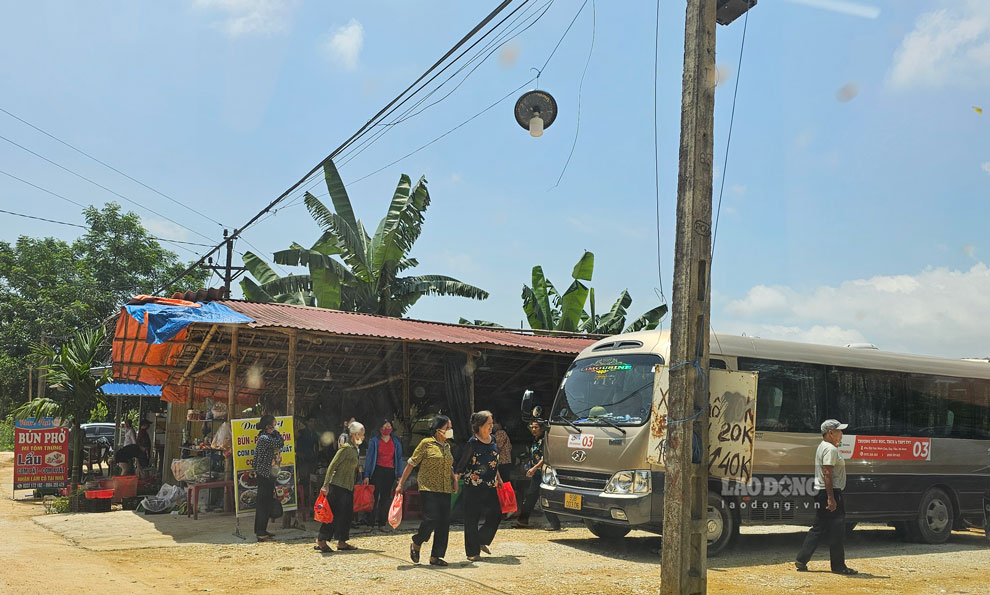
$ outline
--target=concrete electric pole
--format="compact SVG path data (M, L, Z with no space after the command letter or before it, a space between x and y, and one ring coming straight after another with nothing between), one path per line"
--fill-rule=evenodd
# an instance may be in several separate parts
M708 426L709 396L707 377L709 365L711 223L712 219L713 134L716 22L727 24L754 5L756 0L687 0L677 201L677 218L672 303L668 417L665 454L664 515L662 542L661 594L686 594L707 593ZM700 458L691 456L700 447Z

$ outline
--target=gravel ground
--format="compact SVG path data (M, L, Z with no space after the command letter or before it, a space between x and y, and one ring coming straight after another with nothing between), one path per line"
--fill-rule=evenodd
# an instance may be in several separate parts
M157 593L259 591L350 593L494 593L656 593L659 586L659 537L638 531L620 540L602 541L577 524L560 533L504 528L497 533L492 555L475 564L465 560L461 527L453 527L446 559L451 565L442 570L424 564L414 565L408 560L408 543L415 524L409 522L390 534L356 530L351 540L360 550L322 555L312 549L316 525L310 521L306 530L277 528L278 543L259 543L233 535L235 520L229 515L209 512L196 521L183 517L139 515L123 511L100 514L43 515L39 504L10 499L11 454L0 452L0 556L5 564L0 576L0 592L50 594L89 585L105 589L152 589ZM981 532L956 532L948 543L936 546L901 543L887 527L865 526L856 529L847 547L848 563L862 573L856 577L842 577L828 573L827 548L818 552L808 573L796 573L791 562L803 538L803 527L745 527L735 550L709 561L708 585L711 593L825 593L840 589L845 593L990 593L990 549ZM241 519L241 533L251 534L251 519Z

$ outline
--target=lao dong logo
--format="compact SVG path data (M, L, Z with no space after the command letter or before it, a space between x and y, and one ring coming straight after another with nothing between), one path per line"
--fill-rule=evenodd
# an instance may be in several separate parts
M726 479L721 479L721 492L722 496L780 497L784 498L800 496L814 496L819 490L814 487L814 477L804 476L784 476L780 477L753 477L748 484L730 481Z

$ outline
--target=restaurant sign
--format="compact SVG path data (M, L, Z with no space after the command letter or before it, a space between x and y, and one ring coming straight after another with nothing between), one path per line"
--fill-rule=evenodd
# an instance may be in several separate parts
M14 430L14 489L62 488L68 484L69 457L69 429L63 426L59 418L30 418L15 421Z

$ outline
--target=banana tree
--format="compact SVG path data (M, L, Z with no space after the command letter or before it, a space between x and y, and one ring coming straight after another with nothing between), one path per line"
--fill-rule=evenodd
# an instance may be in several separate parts
M589 295L589 302L590 312L582 322L580 330L584 332L598 334L616 334L656 328L668 309L665 303L655 307L640 316L626 327L627 311L633 300L627 290L623 290L609 312L600 316L596 315L594 289L592 288Z
M68 343L59 348L48 345L36 345L32 347L32 357L39 362L40 373L49 387L51 396L35 397L12 411L16 419L51 417L72 420L73 432L71 489L74 494L80 481L82 437L81 422L89 418L89 412L100 403L106 404L106 398L101 387L111 380L111 372L106 370L95 376L90 370L99 364L106 332L101 327L96 330L76 332Z
M284 265L308 267L309 274L280 277L255 255L245 256L245 265L258 282L246 278L242 283L246 298L258 301L280 301L336 309L400 317L424 295L456 296L482 300L489 296L486 291L448 276L440 275L399 276L419 263L408 255L421 233L430 199L426 180L422 176L414 186L408 175L401 175L386 214L381 220L373 236L368 234L362 222L356 218L347 191L332 160L324 165L324 175L333 207L332 211L310 192L305 193L305 204L311 215L324 230L321 236L309 249L294 241L288 249L274 253L274 262Z

